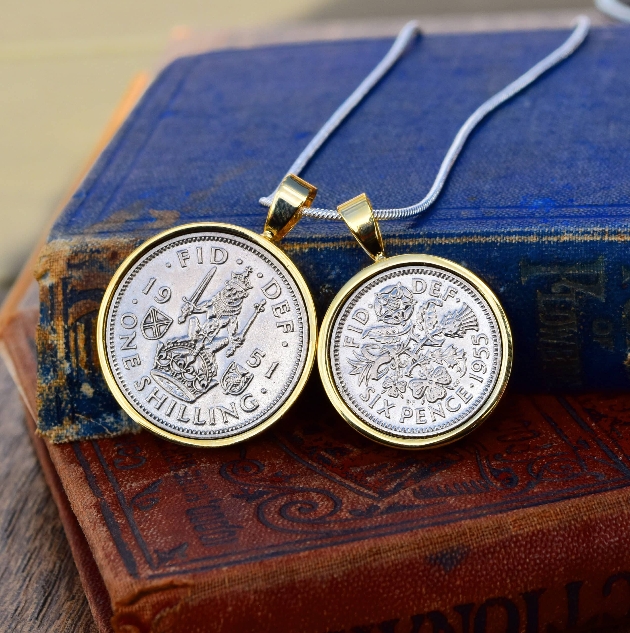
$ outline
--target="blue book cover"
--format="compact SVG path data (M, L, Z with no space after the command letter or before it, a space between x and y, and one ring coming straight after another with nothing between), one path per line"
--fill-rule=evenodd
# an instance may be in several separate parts
M630 332L630 257L625 246L630 236L630 27L615 26L593 29L582 48L480 124L468 141L437 203L421 217L381 223L388 254L423 252L451 259L481 276L499 296L511 323L516 346L512 388L532 390L628 389L627 361ZM106 285L123 258L144 239L176 224L202 220L228 222L261 232L266 212L257 199L273 190L302 148L387 51L392 40L375 39L275 46L249 50L227 50L178 59L159 75L55 224L39 266L41 316L38 337L40 430L54 441L116 434L133 428L106 389L98 364L95 342L96 313ZM377 208L409 206L423 197L430 187L444 155L460 125L484 101L566 40L566 30L422 36L317 154L301 176L319 188L316 205L331 208L364 191ZM341 285L370 262L342 223L304 219L281 244L303 273L313 292L321 316Z

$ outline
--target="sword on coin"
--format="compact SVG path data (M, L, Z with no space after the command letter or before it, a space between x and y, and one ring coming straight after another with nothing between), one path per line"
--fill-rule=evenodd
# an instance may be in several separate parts
M193 294L190 299L186 298L185 296L182 298L183 302L178 320L180 324L184 323L193 313L197 309L197 305L200 299L216 272L218 266L213 266L204 277Z

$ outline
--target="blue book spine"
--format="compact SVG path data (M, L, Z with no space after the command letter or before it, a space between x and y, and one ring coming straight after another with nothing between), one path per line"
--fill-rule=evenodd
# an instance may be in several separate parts
M630 72L629 27L596 28L578 52L483 122L469 140L437 203L420 218L381 223L388 254L427 253L444 257L471 269L491 286L506 309L514 333L515 359L511 388L529 390L627 389L630 324L630 259L626 249L630 228ZM38 270L41 292L41 318L38 338L40 430L55 441L109 435L133 429L110 396L100 373L95 346L95 319L104 289L122 258L147 237L180 223L207 220L227 222L261 232L266 212L256 201L273 190L294 158L332 112L380 59L391 43L382 39L272 47L248 51L224 51L177 60L162 72L80 188L53 229ZM408 206L424 196L458 127L479 104L555 48L568 34L561 31L422 37L319 152L302 176L320 188L316 204L331 208L365 190L377 208ZM282 244L307 278L321 316L339 288L369 261L341 222L302 221Z

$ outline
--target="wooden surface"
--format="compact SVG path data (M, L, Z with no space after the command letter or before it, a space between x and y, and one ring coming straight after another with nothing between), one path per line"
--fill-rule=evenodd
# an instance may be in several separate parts
M61 633L65 632L96 633L97 629L93 621L58 513L34 452L24 422L24 411L15 386L9 375L4 362L0 360L0 478L0 488L0 631Z

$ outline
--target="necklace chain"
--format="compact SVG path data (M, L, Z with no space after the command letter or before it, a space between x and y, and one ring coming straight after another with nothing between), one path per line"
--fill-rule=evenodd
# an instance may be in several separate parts
M500 105L520 92L547 71L572 54L583 43L590 28L590 19L585 16L577 16L576 25L570 37L560 46L514 81L505 87L478 107L458 131L445 156L432 186L426 196L416 204L404 208L374 210L374 216L379 220L405 219L419 215L428 209L438 197L468 137L481 120ZM287 173L299 175L323 144L352 111L393 67L420 31L418 21L413 21L406 24L399 33L392 46L385 56L355 90L339 107L317 133L292 164ZM328 220L341 220L337 210L311 207L304 209L303 216ZM260 204L269 208L276 191L268 196L260 198Z

